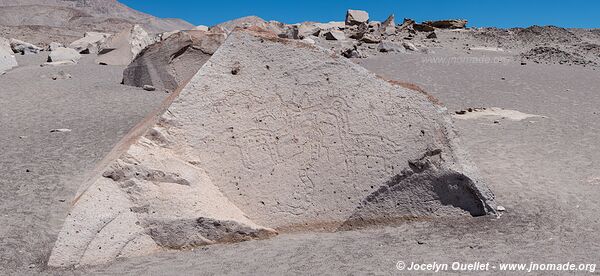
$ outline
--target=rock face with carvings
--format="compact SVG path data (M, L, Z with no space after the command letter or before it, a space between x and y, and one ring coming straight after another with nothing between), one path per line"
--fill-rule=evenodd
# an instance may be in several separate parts
M164 103L163 110L150 117L125 137L83 185L52 252L48 265L61 267L102 263L121 257L142 255L161 250L188 248L206 244L266 238L279 232L347 229L377 224L393 224L406 219L457 216L481 216L495 213L494 197L478 177L476 169L461 150L447 110L426 94L406 88L406 84L389 82L340 56L302 41L283 39L261 29L251 28L232 32L221 47L181 91L177 91Z

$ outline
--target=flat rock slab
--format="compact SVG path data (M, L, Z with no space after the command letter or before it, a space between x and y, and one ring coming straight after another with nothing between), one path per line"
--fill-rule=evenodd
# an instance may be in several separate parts
M176 91L164 104L164 108L140 124L105 159L83 185L56 243L48 265L64 267L107 262L116 258L149 254L158 250L183 249L206 244L266 238L282 231L331 231L377 224L389 224L409 219L448 216L477 216L496 213L493 195L480 180L475 168L461 151L448 112L424 93L406 88L406 84L389 82L330 52L303 42L278 38L274 33L252 28L233 31L225 42L182 91Z

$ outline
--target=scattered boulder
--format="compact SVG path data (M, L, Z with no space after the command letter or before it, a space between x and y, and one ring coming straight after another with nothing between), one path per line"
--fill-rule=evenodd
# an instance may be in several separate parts
M348 10L346 15L345 24L346 25L348 26L365 24L368 23L369 19L369 15L366 11L358 10Z
M392 35L396 33L396 27L395 18L394 14L391 14L381 25L379 32L384 35L388 35L386 36Z
M372 44L376 44L381 42L381 37L379 37L373 34L369 33L363 35L361 39L360 40L365 43Z
M403 42L402 44L405 49L411 51L418 51L418 48L413 44L409 42Z
M195 27L194 26L193 30L208 31L209 31L209 27L204 25L200 25Z
M424 22L425 25L428 25L436 28L445 29L461 29L465 28L468 22L467 20L454 19L452 20L448 20L428 21Z
M422 24L414 23L412 26L415 31L424 32L431 32L435 31L435 28L432 26L426 24Z
M47 50L49 51L53 51L59 48L64 48L65 46L63 44L55 42L52 42L48 45Z
M383 41L378 45L377 50L380 52L405 52L405 50L404 46L397 44L393 42L385 41Z
M127 65L131 63L140 52L148 46L156 42L156 38L149 35L143 28L138 25L134 25L134 26L113 36L109 37L99 52L96 62L103 65Z
M64 66L73 65L77 63L71 60L63 60L65 61L47 62L46 62L40 65L41 67L56 66Z
M316 43L316 41L312 38L308 37L303 39L302 40L302 41L307 43L311 45L315 45Z
M18 66L17 60L16 59L14 55L10 44L8 40L5 39L0 37L0 74L4 74L7 71L13 68Z
M344 30L346 34L346 36L355 39L360 40L365 34L369 33L369 28L368 26L365 22L364 24L356 25L348 27Z
M223 33L228 34L236 28L242 28L259 27L263 28L268 25L266 21L260 17L254 16L248 16L244 17L225 22L216 25L211 27L211 31L218 32L225 32Z
M398 31L402 31L410 29L413 30L413 26L415 23L415 21L411 19L407 18L405 18L402 24L395 29Z
M174 91L178 86L191 78L216 51L225 39L225 34L200 31L180 31L170 36L164 40L151 45L139 54L137 58L124 70L123 77L123 84L131 86L144 87L144 85L150 85L161 90Z
M370 21L369 23L368 21L367 27L368 25L369 29L378 30L381 26L382 23L378 21Z
M144 85L143 88L145 91L155 91L156 89L154 86L150 85Z
M62 71L57 72L57 73L52 75L51 79L54 80L60 80L71 79L72 77L72 75L64 72L64 71L60 70ZM53 132L58 132L56 131L50 131Z
M149 117L123 139L96 169L75 199L54 246L48 262L49 267L67 267L105 263L120 257L140 256L165 249L186 249L209 244L235 242L273 237L279 231L331 231L351 229L373 224L391 224L408 219L496 214L494 197L478 176L475 168L461 149L446 109L432 101L426 94L405 88L401 83L387 82L352 62L333 56L325 49L307 46L305 42L281 39L275 34L257 30L237 30L232 32L222 46L181 91L174 92L163 105L162 111Z
M316 23L316 26L320 28L323 33L323 31L334 30L340 30L345 28L346 27L345 22L341 22L331 21L332 22L324 23Z
M181 31L179 30L174 30L176 31L171 31L165 32L161 34L160 35L160 39L161 41L166 39L172 35L177 33Z
M76 63L80 60L81 56L75 49L69 48L59 47L50 52L49 56L48 57L47 62L59 62L70 61L74 63Z
M43 50L43 49L35 45L20 40L14 39L10 39L10 45L14 53L18 53L22 55L29 54L36 54Z
M265 23L262 28L266 30L267 31L272 32L276 34L279 34L283 32L289 25L273 20L270 21Z
M299 24L297 27L297 39L301 39L312 36L319 36L321 29L316 23L312 22L306 22Z
M325 31L324 37L328 40L336 40L341 41L346 39L344 32L336 30L331 30L326 32Z
M431 39L435 39L437 38L437 34L434 32L429 33L426 37L426 38Z
M93 32L85 32L84 37L71 43L68 47L74 49L81 54L97 54L100 50L101 45L107 40L111 35L107 33Z
M341 55L347 58L366 58L367 56L359 50L357 45L356 44L351 42L347 42L342 45L340 52Z

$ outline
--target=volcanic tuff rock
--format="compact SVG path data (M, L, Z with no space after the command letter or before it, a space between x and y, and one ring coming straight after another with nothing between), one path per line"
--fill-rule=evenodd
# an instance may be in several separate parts
M14 39L10 39L10 45L14 53L20 53L21 55L30 54L36 54L43 50L43 49L37 46L30 43L26 42L16 39L12 38Z
M102 45L96 60L97 63L107 65L127 65L144 49L148 46L156 42L156 38L149 35L144 29L137 25L108 38L106 42Z
M358 10L348 10L346 15L346 19L345 21L346 25L358 25L368 23L369 19L369 15L366 11Z
M69 48L73 48L78 52L82 54L96 54L99 52L101 45L105 42L107 38L111 36L111 35L107 33L91 32L85 32L84 37L73 42L69 46Z
M65 266L102 263L116 258L148 254L159 250L188 248L200 245L271 237L278 230L327 230L346 229L379 223L386 224L411 218L470 215L477 216L496 213L493 195L479 179L475 169L457 144L457 138L447 111L425 94L379 78L365 69L327 51L304 42L278 38L275 34L253 28L234 31L219 49L183 89L172 94L164 105L165 109L138 126L120 142L83 186L58 238L49 261L49 266Z
M77 63L81 57L81 56L76 50L69 48L59 47L50 52L50 53L48 57L48 62L55 62L72 61L73 63Z
M1 37L0 38L0 74L2 74L11 69L17 66L18 66L16 59L13 53L12 49L8 40Z
M151 45L143 51L138 56L125 70L123 74L123 83L127 85L141 87L145 85L151 85L158 89L173 91L182 83L190 79L215 52L225 39L225 34L219 33L213 33L202 31L182 31L171 35L164 40Z
M423 24L431 26L436 28L447 29L460 29L465 28L468 22L467 20L453 19L449 20L447 20L429 21L423 22Z
M211 27L211 29L216 30L221 30L227 34L231 32L237 27L247 28L252 26L263 27L268 23L261 18L256 16L247 16L244 17L225 22L216 25Z

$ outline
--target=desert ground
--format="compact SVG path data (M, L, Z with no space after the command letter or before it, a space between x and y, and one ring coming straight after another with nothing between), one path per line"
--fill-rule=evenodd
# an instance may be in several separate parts
M18 65L0 76L0 275L319 275L414 275L431 271L407 271L400 263L489 263L494 267L486 271L442 271L443 274L520 275L519 271L501 271L499 265L506 263L557 263L594 264L583 271L568 272L577 275L594 274L600 251L600 207L597 199L600 195L600 98L596 95L600 86L600 36L598 31L536 26L524 29L504 29L434 28L435 38L430 37L431 31L413 31L413 22L394 23L394 35L381 34L381 41L375 43L348 37L356 30L348 26L340 28L347 37L331 39L336 33L311 35L310 39L288 36L289 26L248 18L223 24L212 34L190 32L190 37L163 33L131 56L118 55L109 60L126 61L136 66L97 64L104 53L81 54L81 58L66 65L45 65L52 50L15 56ZM301 53L314 45L317 53L332 56L332 60L343 59L340 63L364 76L414 84L435 98L450 117L458 136L456 140L479 171L479 176L495 197L493 212L482 216L433 215L379 224L365 225L347 230L306 229L284 231L273 237L171 248L137 256L118 256L106 263L94 265L83 263L61 267L48 264L75 215L79 214L78 199L91 193L86 190L89 176L97 175L98 165L134 127L166 103L184 109L192 92L210 86L201 82L226 65L211 63L210 55L221 62L229 51L236 53L236 45L227 44L257 25L261 33L283 31L272 45L286 49L296 44ZM44 48L54 41L67 45L89 31L114 33L125 24L150 24L153 28L170 28L179 21L159 22L144 15L122 17L123 9L115 15L131 20L97 30L81 29L66 25L44 27L57 32L39 33L26 22L1 22L0 36L24 40ZM139 34L135 29L115 35L119 39L135 40ZM246 74L243 67L226 68L228 78ZM181 64L191 64L199 73L187 84L190 68L181 69ZM565 275L566 271L532 271L531 275ZM181 86L175 91L162 87L167 81ZM159 69L149 72L136 70L145 66ZM390 42L389 50L381 51L382 42ZM225 184L218 188L231 199ZM122 84L129 75L134 86ZM237 33L229 34L231 25L238 27ZM100 212L112 206L95 205ZM114 22L103 17L85 19ZM255 212L251 207L239 207L246 212ZM157 60L161 56L172 56L168 61ZM190 47L199 40L206 41L200 46ZM294 57L289 63L297 62L303 57ZM186 63L185 58L203 61ZM84 11L93 14L94 7Z

